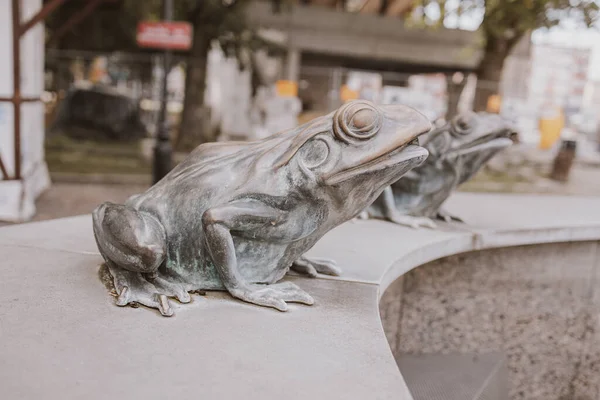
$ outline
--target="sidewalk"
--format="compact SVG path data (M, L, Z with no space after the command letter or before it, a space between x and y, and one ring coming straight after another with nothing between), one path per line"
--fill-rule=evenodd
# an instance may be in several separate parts
M105 201L120 203L124 202L127 198L134 194L139 193L145 190L147 186L141 185L109 184L104 184L58 183L53 183L50 189L43 193L36 202L37 210L36 215L32 221L38 221L72 216L84 214L89 214L96 206ZM9 224L0 221L0 226Z

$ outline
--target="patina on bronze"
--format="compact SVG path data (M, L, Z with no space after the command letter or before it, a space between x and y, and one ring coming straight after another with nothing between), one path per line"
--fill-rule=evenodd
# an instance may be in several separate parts
M368 216L374 218L382 218L392 222L416 228L420 226L435 228L434 219L461 221L460 218L450 215L440 208L454 190L461 184L472 178L486 162L501 150L511 145L516 138L516 132L508 121L496 114L480 112L476 113L469 112L460 114L447 123L420 137L421 144L431 153L423 164L412 170L385 190L367 211Z
M104 203L93 212L93 225L97 244L113 279L120 307L135 302L158 309L165 317L173 314L170 296L184 303L192 301L189 292L197 290L227 290L232 296L247 302L284 311L288 309L286 302L313 304L313 298L292 282L276 283L291 269L314 276L318 273L340 274L333 261L308 259L303 255L329 230L354 217L375 200L384 188L427 158L427 150L415 144L417 136L430 130L431 124L421 113L404 106L378 106L365 101L354 101L344 105L335 112L294 129L254 142L209 143L201 145L164 178L144 193L132 197L123 205Z

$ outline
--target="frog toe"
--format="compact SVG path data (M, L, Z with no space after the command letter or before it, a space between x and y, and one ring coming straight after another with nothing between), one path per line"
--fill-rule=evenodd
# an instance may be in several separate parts
M432 220L429 218L423 218L423 219L422 223L421 221L419 226L428 227L426 228L435 229L437 228L437 224Z
M387 217L388 221L392 222L396 224L409 227L415 229L422 227L426 227L432 229L438 228L434 221L429 218L425 217L416 217L408 215L395 214Z
M284 301L289 302L299 303L307 305L314 305L314 299L307 293L301 290L298 291L292 291L283 293L282 298Z
M300 274L306 275L312 278L318 277L318 273L316 269L308 260L302 258L292 263L291 270L292 270Z
M295 262L293 264L291 268L294 271L308 276L312 278L317 278L319 273L334 276L340 276L342 272L340 268L337 265L335 261L327 259L317 258L308 258L303 256Z
M317 271L322 274L334 276L340 276L342 272L335 261L329 259L315 258L308 259Z
M175 297L182 303L188 303L192 300L190 296L181 285L171 282L160 276L160 274L149 278L148 275L137 272L128 271L109 263L108 270L113 279L114 287L117 294L116 305L123 307L128 305L133 306L142 305L147 307L156 309L164 316L170 316L174 315L174 311L169 301L168 297Z
M170 316L174 315L174 313L171 307L168 299L166 295L160 293L157 297L158 308L160 313L164 316Z
M127 286L122 286L115 304L121 307L129 306L136 307L142 305L151 308L158 309L163 316L172 316L173 312L165 295L154 294L144 291L136 291ZM164 296L164 299L161 297Z
M175 283L169 281L159 276L157 276L153 281L153 283L158 290L162 293L166 293L170 296L174 296L179 302L184 303L189 303L192 299L189 293L185 289L182 285Z
M129 304L130 302L130 298L129 294L130 292L129 287L125 286L124 285L119 294L116 303L116 305L121 306L125 306Z
M456 216L442 211L443 212L439 212L436 216L437 219L442 220L448 223L454 222L463 223L464 223L464 220L459 217Z
M314 299L307 293L291 282L283 282L269 285L252 285L241 290L231 290L230 293L235 297L247 302L262 306L274 308L280 311L288 311L288 306L286 302L302 303L308 305L314 304Z
M274 308L283 312L288 311L288 307L284 300L279 298L274 290L265 287L261 289L247 290L234 290L230 293L235 297L246 302L266 307Z
M268 285L268 287L278 292L280 299L287 302L291 302L300 303L308 305L314 305L314 299L310 295L295 284L291 282L282 282L277 284Z

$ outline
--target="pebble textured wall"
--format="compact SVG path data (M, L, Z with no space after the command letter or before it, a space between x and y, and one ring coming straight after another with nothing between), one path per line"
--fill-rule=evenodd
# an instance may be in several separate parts
M600 248L597 242L582 242L531 246L483 251L448 257L416 268L391 285L381 299L380 308L385 330L394 353L398 358L405 354L435 354L504 352L508 364L510 399L564 400L568 399L591 400L600 398L600 279L598 255Z

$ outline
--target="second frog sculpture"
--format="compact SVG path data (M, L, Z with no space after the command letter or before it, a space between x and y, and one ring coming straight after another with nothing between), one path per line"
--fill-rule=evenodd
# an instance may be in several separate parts
M427 149L430 155L422 165L414 169L384 191L367 211L368 217L385 219L389 221L415 228L421 226L435 228L434 219L462 221L458 218L450 215L440 208L453 191L461 184L468 180L488 161L501 150L511 145L516 137L516 133L508 122L497 114L483 113L465 113L459 115L444 125L435 129L420 137L421 145Z

